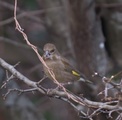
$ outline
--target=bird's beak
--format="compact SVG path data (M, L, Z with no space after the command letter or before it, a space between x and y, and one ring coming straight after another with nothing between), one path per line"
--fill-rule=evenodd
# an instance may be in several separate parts
M44 54L44 58L46 59L50 58L50 54L51 55L49 51L45 51Z

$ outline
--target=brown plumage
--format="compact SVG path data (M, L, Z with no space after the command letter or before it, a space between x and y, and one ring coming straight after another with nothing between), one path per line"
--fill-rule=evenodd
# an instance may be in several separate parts
M86 82L90 82L91 81L85 80L85 77L84 76L80 74L80 72L73 67L67 59L66 59L62 56L60 54L54 44L48 43L44 46L43 50L44 50L43 58L48 67L52 70L55 75L56 80L61 83L72 82L79 80ZM53 80L53 79L50 74L48 70L45 66L43 66L45 74L47 75L47 77Z

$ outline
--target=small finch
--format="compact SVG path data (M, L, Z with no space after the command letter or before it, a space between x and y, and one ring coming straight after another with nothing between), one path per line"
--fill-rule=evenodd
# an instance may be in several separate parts
M60 54L54 44L48 43L46 45L45 43L43 50L44 50L43 59L48 67L52 70L55 76L56 80L60 83L68 83L72 82L71 83L79 80L80 81L91 83L91 81L87 80L84 75L83 75L76 69L71 65L69 61ZM47 76L49 79L53 80L53 79L48 70L47 67L46 68L43 64L44 71Z

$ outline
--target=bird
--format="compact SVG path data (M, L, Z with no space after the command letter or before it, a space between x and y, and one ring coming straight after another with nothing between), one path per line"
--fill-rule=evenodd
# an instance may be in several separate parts
M55 45L51 43L48 43L44 45L43 50L44 52L42 57L47 66L47 68L44 64L43 66L44 72L49 79L54 80L54 79L49 72L48 68L52 71L55 76L55 79L60 83L74 83L76 81L81 81L89 83L91 83L91 81L87 80L85 76L82 74L74 67L73 66L70 62L69 60L68 60L60 54Z

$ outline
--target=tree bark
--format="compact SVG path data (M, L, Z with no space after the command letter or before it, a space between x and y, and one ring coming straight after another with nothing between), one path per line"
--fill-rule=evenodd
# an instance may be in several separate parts
M103 75L105 75L105 74L107 70L107 65L108 63L105 49L104 44L105 40L101 29L101 24L100 19L96 16L95 9L95 4L93 0L87 1L89 0L80 0L82 1L76 0L74 1L72 0L71 5L72 3L73 13L74 24L72 30L72 31L74 47L77 60L77 63L80 69L83 73L89 77L93 74L94 71L96 71Z

